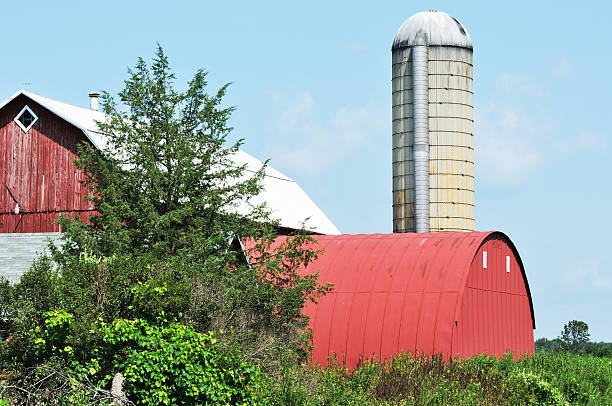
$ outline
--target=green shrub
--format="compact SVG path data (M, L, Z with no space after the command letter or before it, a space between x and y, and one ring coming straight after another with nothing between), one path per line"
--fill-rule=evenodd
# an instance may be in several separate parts
M129 320L121 319L109 324L103 324L100 330L106 343L123 349L115 359L115 367L125 375L125 390L131 400L140 405L223 405L252 404L256 399L256 394L263 378L258 368L226 355L220 355L215 345L216 341L212 333L204 334L182 324L174 323L167 325L153 325L142 319Z
M529 405L556 406L561 406L567 404L561 392L555 387L535 373L522 371L515 374L515 376L520 380L519 386L520 390L515 398L523 404Z

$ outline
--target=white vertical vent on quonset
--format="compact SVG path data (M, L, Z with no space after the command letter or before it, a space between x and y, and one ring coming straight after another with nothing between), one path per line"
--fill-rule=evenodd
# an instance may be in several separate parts
M483 269L487 269L487 251L483 251L482 264L483 262Z
M509 273L510 273L510 256L506 256L506 272Z

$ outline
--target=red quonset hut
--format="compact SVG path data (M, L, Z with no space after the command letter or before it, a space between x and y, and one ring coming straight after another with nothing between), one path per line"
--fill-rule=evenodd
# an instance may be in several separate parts
M316 236L317 242L313 248L326 251L306 269L308 273L320 272L320 282L334 283L334 290L314 304L308 304L303 313L309 316L314 335L313 362L325 365L330 354L334 354L351 369L363 358L387 359L400 352L419 354L443 354L446 359L457 356L466 357L484 353L499 357L510 351L516 356L534 353L533 332L535 321L531 296L524 268L516 248L507 236L500 232L392 234Z

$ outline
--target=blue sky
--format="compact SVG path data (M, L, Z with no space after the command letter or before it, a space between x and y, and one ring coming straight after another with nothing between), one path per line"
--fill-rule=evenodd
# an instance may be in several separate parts
M612 57L610 50L612 6L606 2L443 2L439 1L365 2L248 2L158 1L52 2L3 3L3 60L0 81L3 100L20 88L85 107L91 90L107 90L115 94L139 55L149 60L158 41L165 49L181 84L201 66L208 71L211 92L225 82L233 82L226 103L238 107L232 119L233 137L246 139L244 150L261 159L271 158L271 165L295 179L344 233L391 232L391 139L390 46L396 30L412 14L429 8L446 11L464 23L474 42L476 199L476 229L505 231L516 244L526 267L536 310L536 337L556 337L567 320L578 319L589 323L592 339L612 341L612 252L610 232L612 130L610 125L612 84L609 75Z

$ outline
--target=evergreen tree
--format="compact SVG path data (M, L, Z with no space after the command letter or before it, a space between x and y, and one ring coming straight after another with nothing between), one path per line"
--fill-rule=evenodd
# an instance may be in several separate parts
M228 123L233 108L222 106L228 84L210 96L206 91L206 72L198 70L183 92L176 90L167 57L159 46L150 66L141 58L131 70L117 101L105 92L101 103L108 119L98 125L107 142L102 151L82 144L75 164L86 176L86 183L97 214L84 221L76 217L59 218L65 243L61 249L52 248L53 265L49 261L41 263L49 270L37 270L36 279L50 275L48 281L58 293L57 306L74 316L72 346L85 360L92 347L101 343L90 333L100 317L107 322L119 319L139 317L154 321L160 317L190 325L200 332L217 331L223 348L236 350L245 359L273 368L283 357L305 357L309 341L307 320L300 312L306 302L326 293L331 287L318 285L316 273L302 274L297 271L319 254L307 247L313 240L304 231L275 243L277 224L270 217L264 205L253 205L251 200L261 192L266 166L253 173L236 164L234 157L242 141L225 146L231 128ZM49 309L44 306L18 306L32 311L21 315L23 329ZM133 288L143 282L150 288L134 301ZM251 261L246 261L241 248L248 241L251 248ZM167 293L163 301L153 299L160 289ZM21 303L37 301L33 297L22 296Z

